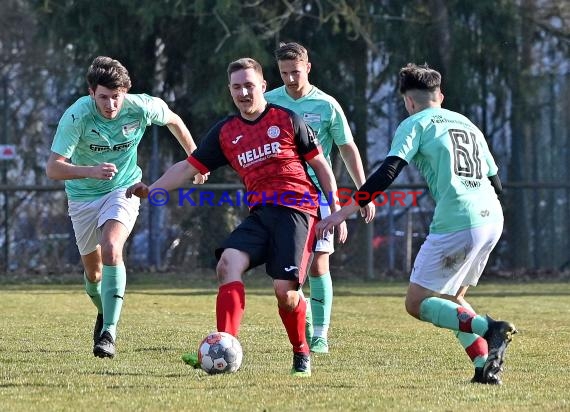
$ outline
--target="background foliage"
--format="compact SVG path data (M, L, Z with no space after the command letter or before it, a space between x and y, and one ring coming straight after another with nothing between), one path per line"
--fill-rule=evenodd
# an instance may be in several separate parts
M466 113L484 131L499 163L502 180L529 189L529 182L544 182L549 190L522 190L511 194L505 204L510 267L537 267L562 266L570 244L566 235L570 222L569 193L566 178L570 161L569 141L570 3L559 0L482 0L475 2L435 0L209 0L144 0L133 2L126 0L0 0L1 14L0 52L3 124L0 142L18 144L18 161L2 162L2 183L9 184L50 185L43 172L57 121L67 106L87 91L83 75L92 58L100 54L109 55L121 60L133 75L133 92L147 92L164 98L185 120L198 141L215 119L233 110L227 89L226 67L229 61L248 54L263 63L270 89L281 84L272 53L281 41L299 41L308 47L313 65L310 81L337 98L346 111L369 174L384 157L395 126L405 115L395 91L397 70L409 61L429 63L444 74L445 107ZM172 138L161 139L161 169L183 155ZM199 223L207 218L202 210L176 218L201 238L206 229ZM152 139L143 139L139 160L148 177ZM230 170L213 174L211 182L238 182ZM413 169L408 167L399 182L422 183ZM26 193L10 203L10 218L31 195ZM347 174L335 160L335 168L340 182L347 182ZM214 220L229 220L228 212L216 210ZM367 241L363 237L354 239L356 244ZM158 134L168 136L164 129Z

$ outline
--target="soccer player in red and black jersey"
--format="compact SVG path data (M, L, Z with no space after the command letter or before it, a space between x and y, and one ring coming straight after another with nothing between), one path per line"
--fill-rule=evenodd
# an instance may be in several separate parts
M216 251L218 262L216 270L220 286L216 303L217 330L237 336L245 308L245 291L242 275L249 269L265 263L267 274L272 277L279 313L293 348L293 360L292 375L302 377L311 375L309 348L305 335L306 300L299 298L298 290L303 283L314 240L314 223L319 207L318 192L307 173L305 161L313 168L324 192L332 196L331 209L339 210L336 181L314 135L299 116L287 109L267 103L263 94L266 88L261 66L252 58L242 58L231 63L228 67L229 89L239 114L224 118L210 130L195 152L186 159L174 165L152 185L137 183L129 188L127 194L145 198L154 189L172 190L187 184L198 173L204 174L227 164L239 174L246 188L250 214L232 233ZM344 242L347 234L345 229L339 235L339 241Z

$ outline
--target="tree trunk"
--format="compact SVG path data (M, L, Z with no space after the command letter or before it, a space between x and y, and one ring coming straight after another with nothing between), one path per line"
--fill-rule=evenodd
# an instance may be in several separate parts
M528 181L534 175L531 152L533 147L532 130L529 126L529 121L532 116L532 106L529 101L531 92L530 87L530 76L529 71L532 63L531 50L531 31L527 29L530 25L525 16L533 14L529 12L533 6L533 0L524 0L522 7L519 36L520 51L517 75L513 80L512 89L512 158L509 168L509 181ZM532 223L532 206L528 203L532 201L533 194L527 195L524 189L515 189L512 193L508 193L506 212L506 232L512 261L510 267L516 268L533 266L532 242L529 235L533 232Z

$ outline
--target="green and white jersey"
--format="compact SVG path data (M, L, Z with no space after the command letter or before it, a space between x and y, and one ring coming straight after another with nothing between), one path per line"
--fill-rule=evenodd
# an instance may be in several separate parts
M285 85L265 93L265 97L267 101L289 109L302 116L303 120L313 129L319 140L325 157L331 163L330 156L332 149L333 143L338 146L350 143L354 140L346 117L339 103L331 96L314 86L312 88L308 94L296 100L292 98L287 94ZM308 172L314 183L318 186L318 181L312 168L308 167Z
M167 121L168 107L162 99L143 94L126 94L121 110L114 119L106 119L98 111L94 100L89 96L83 96L67 109L60 120L54 138L51 149L54 152L69 159L73 165L92 166L106 162L115 164L118 171L112 180L103 180L87 178L66 180L65 187L69 199L76 201L87 201L96 199L117 189L127 187L139 181L143 172L137 164L137 148L147 126L151 124L164 125Z
M412 115L401 123L396 131L388 156L396 156L415 164L426 180L430 191L436 203L435 213L430 228L431 233L446 233L475 227L503 220L502 208L488 177L497 174L497 167L482 133L471 121L461 114L440 108L429 108Z

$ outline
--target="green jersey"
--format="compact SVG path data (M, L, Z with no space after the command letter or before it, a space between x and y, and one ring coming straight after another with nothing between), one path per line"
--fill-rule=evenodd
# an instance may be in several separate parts
M430 227L431 233L446 233L475 227L503 220L502 208L488 177L497 174L497 167L482 133L471 121L461 114L440 108L429 108L412 115L399 125L390 149L389 156L396 156L415 164L425 179L436 204L433 220Z
M87 178L65 180L65 189L70 200L79 201L87 201L96 199L117 189L127 187L141 180L142 172L137 163L137 148L148 124L166 125L169 108L162 99L143 94L126 94L121 110L114 119L106 119L98 111L94 101L89 95L79 99L66 110L59 122L51 148L54 152L69 159L73 165L92 166L107 162L115 164L119 172L110 180L103 180Z
M265 97L268 102L287 108L302 116L303 120L312 128L319 140L325 157L331 163L330 156L332 149L333 143L338 146L347 144L353 141L353 136L346 117L339 103L331 96L314 86L307 95L295 100L288 95L285 86L282 86L265 93ZM318 186L318 182L315 172L308 166L309 174L314 183Z

